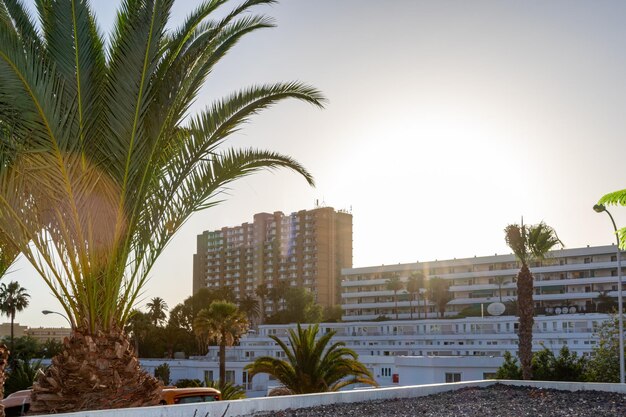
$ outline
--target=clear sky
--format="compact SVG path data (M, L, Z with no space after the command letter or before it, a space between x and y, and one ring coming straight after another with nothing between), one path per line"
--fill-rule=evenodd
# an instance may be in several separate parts
M286 0L276 5L257 9L276 18L279 27L250 35L221 62L202 91L194 110L203 108L213 100L249 84L300 79L321 89L330 100L324 111L296 102L283 103L254 118L230 143L276 150L297 158L316 176L317 188L309 188L304 180L289 172L268 173L241 180L232 187L229 199L218 207L195 215L178 233L153 270L140 307L151 297L160 296L172 307L192 293L192 262L197 233L251 221L253 213L312 209L316 199L338 209L351 209L354 217L354 267L508 253L503 236L503 227L524 217L526 224L543 220L555 228L567 247L608 244L614 240L608 216L597 214L590 208L604 193L625 188L626 122L626 1L454 1ZM41 315L40 310L61 308L26 262L20 260L6 279L17 280L32 294L31 305L16 321L32 326L64 325L62 317ZM102 30L110 30L119 0L92 0ZM177 0L171 21L178 25L197 0ZM626 227L626 208L613 209L618 224Z

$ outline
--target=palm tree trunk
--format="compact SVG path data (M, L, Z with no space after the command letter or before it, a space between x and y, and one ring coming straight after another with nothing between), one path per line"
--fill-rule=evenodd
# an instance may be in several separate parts
M410 308L410 318L412 321L413 317L413 310L412 303L414 296L413 294L410 294L409 298Z
M14 344L14 328L15 310L11 311L11 318L10 339L10 353L14 353L13 354L11 362L15 364Z
M162 384L155 378L141 369L129 339L122 331L113 330L106 333L99 331L92 335L83 330L75 329L69 339L65 339L63 352L52 359L52 365L33 384L30 410L33 414L52 413L98 409L112 409L155 405L159 403Z
M226 380L225 378L226 370L226 360L225 356L226 350L225 338L223 337L222 336L222 341L220 342L219 349L219 378L221 384L224 384Z
M398 320L398 306L397 295L397 291L394 291L394 296L395 308L395 312L396 320Z
M522 376L524 380L530 380L532 377L532 369L531 365L532 359L532 330L534 322L533 289L533 277L527 265L524 263L518 275L517 284L518 309L519 323L519 355L522 371Z

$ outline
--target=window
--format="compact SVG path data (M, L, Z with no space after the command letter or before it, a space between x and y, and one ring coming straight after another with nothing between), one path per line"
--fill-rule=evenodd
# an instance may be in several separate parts
M204 373L204 377L205 381L213 381L213 371L211 370L205 370Z
M226 382L235 383L235 371L233 370L227 370L226 373L225 378Z
M381 368L381 376L384 377L391 377L391 368L384 367L386 368Z
M445 373L445 382L448 383L460 382L461 380L461 373Z

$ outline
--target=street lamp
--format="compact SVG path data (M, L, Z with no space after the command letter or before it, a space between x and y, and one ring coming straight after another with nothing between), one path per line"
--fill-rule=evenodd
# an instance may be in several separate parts
M620 383L625 384L624 352L624 340L623 317L623 308L622 285L621 255L619 236L617 230L616 224L611 214L603 204L596 204L593 208L597 213L606 212L611 219L616 237L617 243L618 285L618 309L619 313L618 320L619 353L620 365Z
M61 313L53 311L48 310L44 310L43 309L42 314L47 315L52 314L56 314L61 316L67 321L70 326L71 329L72 325L68 317Z

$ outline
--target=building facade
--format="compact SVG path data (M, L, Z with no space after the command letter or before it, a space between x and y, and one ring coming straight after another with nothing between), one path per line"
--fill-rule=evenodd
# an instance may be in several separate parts
M42 343L43 343L49 340L53 340L59 342L63 342L66 337L69 338L71 335L71 329L62 327L40 327L38 328L29 328L26 332L28 336Z
M256 286L265 283L270 290L285 281L289 286L306 288L313 293L317 302L323 306L334 306L340 304L341 284L341 269L352 267L352 215L344 211L336 211L330 207L322 207L311 210L304 210L287 215L280 212L255 214L253 222L234 227L225 227L220 230L203 232L197 239L197 252L194 256L193 293L204 287L213 288L231 287L237 299L246 295L255 295ZM266 313L273 313L276 307L268 300L266 304Z
M342 271L342 299L343 319L347 321L362 320L372 320L381 317L395 318L394 292L387 289L386 282L395 275L405 283L411 275L416 273L424 275L426 288L428 280L437 277L448 282L450 300L447 304L445 316L452 317L460 313L476 312L492 303L500 300L504 303L516 300L516 278L520 265L513 254L394 265L354 268L347 268ZM534 276L534 300L537 314L559 314L563 312L597 312L600 304L617 298L617 265L616 246L606 246L566 249L551 252L545 260L533 263L530 268ZM423 317L435 317L437 313L434 300L428 300L428 291L422 289L411 297L404 289L398 292L398 318Z

